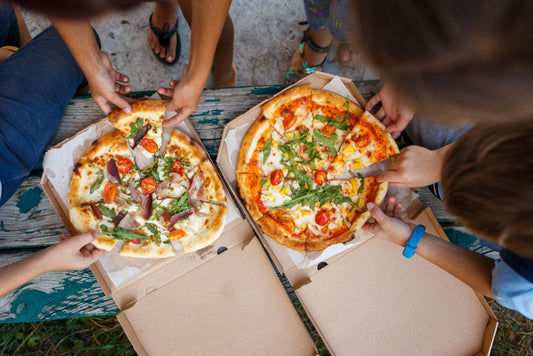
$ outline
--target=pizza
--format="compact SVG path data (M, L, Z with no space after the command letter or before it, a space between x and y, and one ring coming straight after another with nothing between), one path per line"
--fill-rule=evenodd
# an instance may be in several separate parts
M117 128L95 142L74 167L68 194L70 220L80 233L94 230L99 233L93 244L98 248L108 251L121 244L119 255L134 257L161 258L173 256L180 247L186 252L195 251L212 243L222 233L226 212L226 199L223 186L215 169L201 147L193 140L178 129L174 129L165 141L162 134L162 125L165 110L163 101L149 100L132 104L132 111L129 115L121 111L115 111L109 115L109 120ZM138 163L139 159L150 163L142 169Z
M398 147L381 122L347 98L324 90L314 90L309 86L298 86L285 91L263 105L261 114L245 135L239 152L236 175L239 192L251 216L264 233L283 245L299 251L313 251L322 250L333 244L346 242L352 239L355 231L361 228L371 216L365 207L368 202L382 203L388 187L387 183L378 183L375 177L362 177L357 170L399 154Z

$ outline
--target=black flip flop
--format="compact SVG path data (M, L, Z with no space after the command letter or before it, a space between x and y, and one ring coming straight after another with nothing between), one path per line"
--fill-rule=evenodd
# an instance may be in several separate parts
M177 19L174 26L169 30L169 24L166 22L162 29L159 28L152 25L152 13L149 19L149 24L150 28L157 38L160 46L164 47L168 46L173 35L176 34L177 38L176 48L175 53L174 59L171 63L166 61L165 57L162 58L152 50L153 53L160 62L166 65L171 65L176 63L181 53L181 43L179 34L177 31L178 24Z

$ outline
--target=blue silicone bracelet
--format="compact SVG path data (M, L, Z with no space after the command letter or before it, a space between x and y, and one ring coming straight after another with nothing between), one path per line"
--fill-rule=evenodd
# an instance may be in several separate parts
M403 251L403 256L409 259L413 257L419 243L424 234L426 229L425 226L421 225L417 225L406 244L406 245Z

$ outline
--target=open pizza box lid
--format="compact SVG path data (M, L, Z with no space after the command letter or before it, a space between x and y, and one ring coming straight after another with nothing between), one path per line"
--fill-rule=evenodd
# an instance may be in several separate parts
M236 165L235 147L239 148L243 137L251 123L260 116L262 102L225 126L217 159L217 164L225 180L278 269L287 276L317 330L332 354L415 354L426 355L489 354L497 327L496 317L483 297L462 282L418 256L408 260L402 256L400 247L386 241L374 239L325 259L321 264L299 269L290 254L290 250L264 235L248 214L243 203L238 197L235 169ZM418 199L406 211L414 223L426 225L427 232L448 239L430 209L423 206ZM309 84L315 89L321 89L333 80L335 76L318 72L301 80L292 86ZM365 101L350 79L340 78L352 96L364 107Z
M227 191L228 212L223 233L212 245L191 253L177 252L177 256L165 259L137 259L120 256L114 251L107 253L97 262L90 267L105 293L111 296L121 311L118 318L126 333L138 353L144 355L159 355L232 353L293 354L316 355L315 346L275 273L271 263L248 223ZM113 129L106 118L53 147L45 156L43 177L40 183L70 234L76 234L70 221L65 192L73 166L95 140ZM190 121L186 120L177 126L200 143L201 142Z

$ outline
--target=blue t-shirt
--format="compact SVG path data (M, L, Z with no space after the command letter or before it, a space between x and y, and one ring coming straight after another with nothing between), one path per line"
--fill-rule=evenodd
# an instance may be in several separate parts
M507 250L503 249L500 253L501 258L495 262L495 266L492 272L492 292L495 300L502 305L506 307L517 311L530 319L533 319L533 259L528 259L517 255Z

